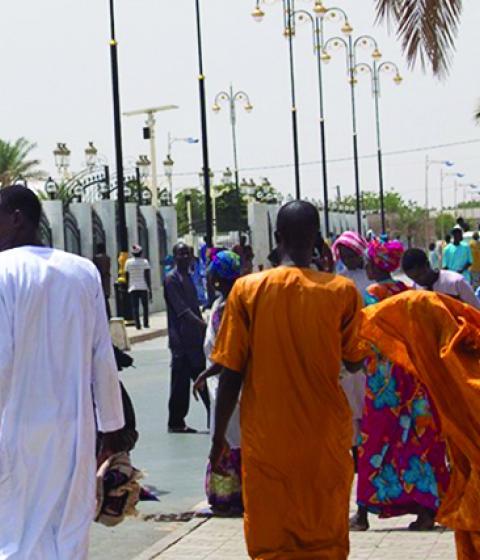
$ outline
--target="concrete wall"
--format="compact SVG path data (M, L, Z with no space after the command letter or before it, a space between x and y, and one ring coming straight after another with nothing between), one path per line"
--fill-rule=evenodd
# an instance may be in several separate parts
M153 299L152 309L155 311L160 311L165 309L165 303L163 295L163 290L161 272L159 239L157 223L157 211L155 207L151 206L141 206L140 210L147 224L149 235L149 243L150 263L152 268L151 272Z
M254 202L250 202L248 206L248 222L251 234L251 244L255 255L254 264L254 270L257 271L260 267L269 268L270 264L267 258L271 250L275 245L273 234L275 230L276 219L279 209L279 205L266 204ZM269 238L269 216L270 218L272 238Z
M94 203L93 207L102 221L106 236L106 243L107 253L111 258L112 263L111 278L111 293L114 294L114 284L118 276L118 252L119 248L116 233L116 208L115 201L111 200L102 200ZM112 297L111 302L112 309L114 309L114 302Z
M114 284L118 276L118 261L119 243L117 237L116 208L116 202L112 200L101 200L92 204L75 202L70 205L69 209L77 220L81 238L82 252L83 256L89 259L93 258L95 250L93 243L93 225L92 208L97 213L101 220L105 233L107 254L111 257L112 263L111 277L112 281L111 291L112 295L111 304L114 310ZM163 296L162 273L160 258L160 242L157 221L157 210L152 206L141 206L140 211L145 219L149 234L149 249L152 268L153 311L165 310L165 304ZM51 227L53 246L63 250L65 245L62 201L43 201L43 208ZM173 247L177 241L177 215L174 207L162 207L160 211L166 230L167 254L171 254ZM128 233L128 245L130 252L132 245L139 243L138 228L137 203L126 203L126 218Z
M42 202L43 210L50 224L53 246L58 249L64 250L65 246L63 215L63 203L59 200L51 200Z
M77 221L80 232L82 255L88 259L92 259L94 255L93 239L92 206L88 203L80 203L77 202L70 204L69 209L76 219Z
M133 244L138 244L138 231L137 208L138 208L136 203L126 203L125 206L126 217L126 221L128 233L128 242L129 252Z
M170 206L166 207L160 207L159 211L164 221L167 235L167 254L172 254L173 246L177 243L178 237L178 232L177 215L176 210L174 206Z

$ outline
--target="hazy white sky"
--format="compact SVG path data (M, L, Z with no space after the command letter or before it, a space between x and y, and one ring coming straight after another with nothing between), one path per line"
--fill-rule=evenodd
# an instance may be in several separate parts
M38 143L37 154L45 170L54 172L52 151L58 141L66 142L72 151L72 168L82 168L84 147L92 140L113 165L113 133L109 49L108 0L17 0L3 5L2 48L2 137L10 140L22 135ZM203 25L207 95L211 104L216 92L231 84L248 92L256 109L250 115L239 111L238 128L240 165L243 169L292 164L290 101L287 45L282 33L280 0L265 8L267 16L263 24L256 24L250 16L255 0L203 0ZM338 0L337 5L347 10L356 32L375 34L385 58L399 62L405 81L399 89L385 75L381 103L384 152L480 139L480 131L472 116L480 94L478 25L480 10L479 2L466 2L453 67L447 80L440 82L418 68L409 72L394 35L374 25L374 0ZM122 103L123 111L170 103L179 104L180 110L161 115L157 124L159 161L166 155L168 130L176 136L200 136L199 118L194 0L116 0ZM299 27L296 42L298 105L302 170L302 191L307 197L321 198L321 179L320 160L317 82L310 32ZM424 202L424 163L427 152L432 159L448 158L456 162L455 170L467 174L463 181L480 183L480 142L384 158L386 187L393 187L407 197ZM336 159L352 156L350 104L344 57L339 53L325 69L325 95L329 158ZM219 171L232 163L229 119L225 109L219 115L209 114L209 139L212 169ZM357 89L360 154L367 155L375 152L373 101L369 81L364 76ZM200 145L176 144L174 148L175 171L184 175L175 178L175 190L197 184L201 160ZM148 143L142 139L142 116L123 119L125 159L135 160L139 153L148 153ZM352 161L329 164L330 196L335 197L334 185L340 185L343 194L354 193ZM256 179L266 176L284 193L293 192L293 172L292 168L244 171L242 175ZM362 189L377 190L378 184L375 158L361 160ZM431 169L431 200L439 205L439 167ZM446 203L453 203L453 178L446 178ZM312 7L314 0L298 0L298 7ZM328 23L327 33L336 34L339 29Z

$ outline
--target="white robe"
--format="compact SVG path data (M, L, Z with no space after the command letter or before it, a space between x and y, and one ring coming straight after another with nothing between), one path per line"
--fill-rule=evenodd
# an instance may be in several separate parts
M217 333L214 328L213 319L215 313L220 306L224 304L223 297L219 297L215 301L212 307L207 326L204 348L205 355L207 359L207 365L211 366L210 356L214 349ZM241 448L240 413L240 407L237 403L227 428L225 437L230 447L235 449ZM215 429L215 416L218 390L219 386L219 376L214 376L207 379L207 384L210 400L210 431L213 437Z
M91 262L73 255L43 247L23 247L0 253L0 560L83 560L87 558L89 528L94 515L96 462L95 457L96 431L94 401L99 429L105 432L119 430L124 424L123 409L99 274Z

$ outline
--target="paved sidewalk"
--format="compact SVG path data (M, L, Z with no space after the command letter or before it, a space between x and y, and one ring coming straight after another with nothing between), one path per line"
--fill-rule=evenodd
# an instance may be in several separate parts
M388 520L379 520L372 516L370 531L363 533L351 533L351 553L348 560L456 560L453 532L441 529L431 532L410 532L405 529L414 518L409 516ZM243 537L243 523L241 519L228 519L214 518L200 525L193 531L187 534L179 541L166 549L158 555L151 557L160 560L248 560Z
M165 311L162 312L154 313L150 316L150 329L145 329L137 330L135 326L127 326L127 333L131 344L135 344L164 336L168 335L167 324L167 316Z

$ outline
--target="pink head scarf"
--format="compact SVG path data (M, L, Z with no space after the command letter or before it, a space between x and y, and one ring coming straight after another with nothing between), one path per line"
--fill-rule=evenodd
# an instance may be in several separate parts
M351 231L346 231L340 235L334 243L332 247L333 252L337 261L340 260L339 247L342 245L350 249L359 255L363 255L367 249L368 245L366 241L362 236L355 232Z
M404 250L403 244L399 241L395 240L382 242L384 241L375 240L368 244L367 255L369 260L378 268L386 272L392 272L399 267Z

